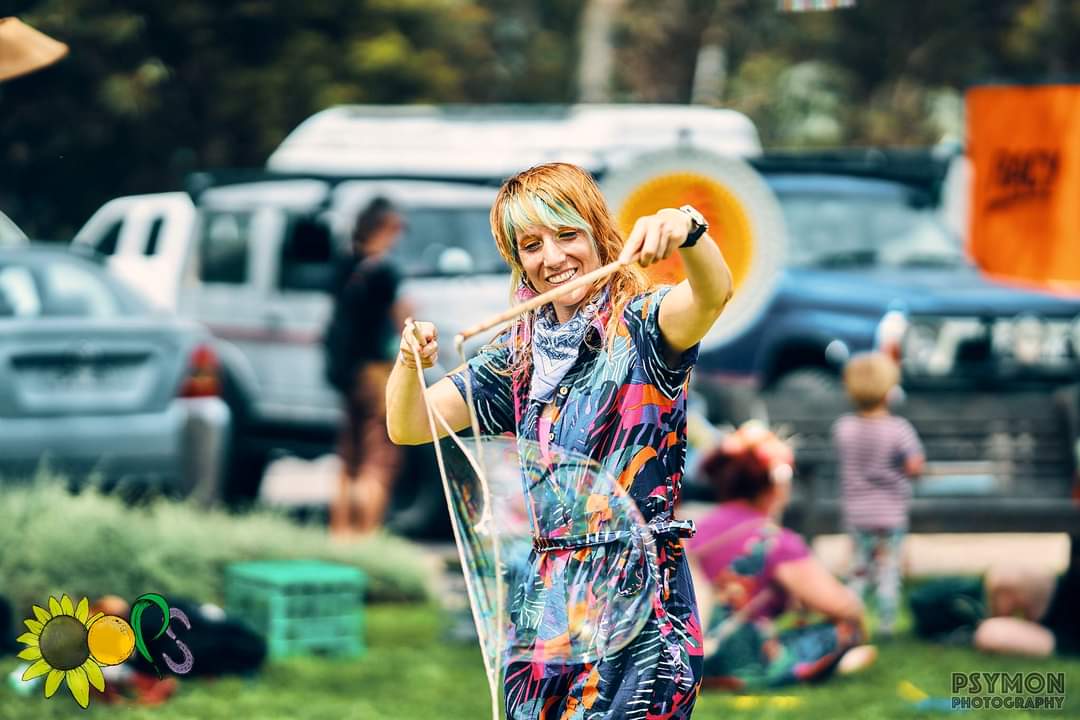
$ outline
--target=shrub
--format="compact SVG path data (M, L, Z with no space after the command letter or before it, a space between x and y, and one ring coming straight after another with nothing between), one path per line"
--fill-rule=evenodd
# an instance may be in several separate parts
M277 513L262 510L239 514L201 508L188 503L158 500L134 507L90 488L75 496L55 481L40 477L35 483L0 487L0 590L21 610L61 593L94 598L107 593L130 599L151 590L165 595L222 603L225 566L235 561L309 558L355 565L367 574L369 601L415 601L427 598L428 565L421 550L406 541L384 535L345 545L331 544L324 527L303 526Z

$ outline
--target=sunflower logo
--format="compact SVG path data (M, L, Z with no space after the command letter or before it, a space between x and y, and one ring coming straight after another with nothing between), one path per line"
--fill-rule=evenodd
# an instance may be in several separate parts
M21 677L24 681L47 675L44 685L45 698L52 697L65 679L74 699L84 708L88 707L90 685L102 692L106 684L100 667L123 663L135 650L135 634L127 621L118 616L98 613L89 618L88 601L85 597L75 606L65 593L59 601L50 596L47 610L36 605L31 608L35 617L24 621L29 631L21 635L17 640L29 646L18 654L19 658L32 662Z

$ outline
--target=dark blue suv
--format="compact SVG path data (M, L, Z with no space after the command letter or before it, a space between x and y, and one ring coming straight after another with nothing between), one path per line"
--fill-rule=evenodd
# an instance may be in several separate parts
M763 387L798 385L808 377L825 383L850 352L872 348L881 318L889 309L904 309L923 302L935 308L952 302L945 297L970 297L968 291L956 285L986 284L967 263L957 240L944 227L924 192L895 181L824 174L781 174L766 174L766 180L780 201L789 233L788 262L771 304L755 325L726 346L703 354L698 369L702 373L722 372L730 378L739 376Z
M896 411L913 421L927 447L929 477L917 484L912 526L924 530L1073 529L1080 519L1068 500L1075 465L1072 447L1077 436L1075 383L1080 372L1080 298L1066 298L989 280L967 261L959 240L941 221L935 194L941 178L932 167L922 177L898 177L886 164L853 172L830 162L787 162L766 157L756 164L781 203L789 234L788 262L773 297L759 319L738 338L701 354L696 377L713 422L736 421L767 412L771 421L797 436L802 501L794 504L793 521L812 532L838 528L835 463L828 433L834 418L848 409L838 380L841 366L852 353L884 345L902 359L906 399Z

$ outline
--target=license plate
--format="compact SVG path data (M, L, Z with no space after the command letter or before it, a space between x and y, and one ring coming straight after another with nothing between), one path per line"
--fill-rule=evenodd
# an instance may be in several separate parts
M66 370L40 373L32 384L38 392L55 392L77 394L83 394L113 391L121 388L125 374L122 368L96 367L83 365Z

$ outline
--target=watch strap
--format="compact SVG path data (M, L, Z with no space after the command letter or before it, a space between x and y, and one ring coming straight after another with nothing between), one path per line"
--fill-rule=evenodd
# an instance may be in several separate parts
M678 208L690 217L692 225L685 240L679 247L684 248L693 247L708 229L708 224L703 221L703 216L694 207L687 205Z

